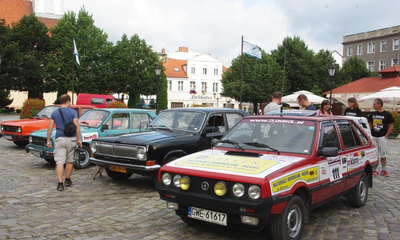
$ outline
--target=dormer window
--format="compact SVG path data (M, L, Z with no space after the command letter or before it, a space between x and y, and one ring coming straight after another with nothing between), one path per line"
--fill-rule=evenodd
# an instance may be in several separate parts
M179 69L175 67L174 66L174 71L177 72L179 72Z

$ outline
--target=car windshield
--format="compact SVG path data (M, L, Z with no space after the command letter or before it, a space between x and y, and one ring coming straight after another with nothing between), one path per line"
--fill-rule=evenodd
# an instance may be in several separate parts
M59 106L48 106L46 107L36 114L35 117L46 118L50 118L51 114L56 110L59 109Z
M309 121L289 119L277 119L271 118L269 119L244 119L239 123L220 140L228 140L236 142L244 149L259 150L305 154L309 154L311 153L315 135L315 121ZM222 142L215 145L232 148L232 144Z
M110 113L108 111L100 110L90 110L87 112L79 118L79 121L80 125L91 127L98 127L106 120Z
M159 114L159 116L151 123L150 127L158 129L162 129L192 131L196 131L196 132L200 130L205 118L205 114L203 113L192 111L164 111Z

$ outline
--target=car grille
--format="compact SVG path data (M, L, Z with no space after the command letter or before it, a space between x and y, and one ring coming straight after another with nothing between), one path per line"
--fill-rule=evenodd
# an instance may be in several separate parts
M110 143L103 143L97 142L97 145L96 150L97 148L96 154L111 156L119 158L119 157L123 158L136 159L137 153L137 148L136 148L131 145L118 144Z
M17 132L17 130L19 127L14 126L2 125L3 129L3 131L13 132Z
M32 136L32 140L31 144L42 146L46 146L47 142L47 138L38 137Z

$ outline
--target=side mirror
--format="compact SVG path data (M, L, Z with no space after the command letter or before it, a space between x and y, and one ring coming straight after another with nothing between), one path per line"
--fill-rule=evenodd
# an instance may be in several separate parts
M101 131L108 130L109 129L108 125L105 124L101 126Z
M330 157L334 157L338 156L338 148L336 147L325 147L323 148L318 150L317 153L318 156Z
M219 140L220 139L212 139L211 144L213 148L216 144L218 144Z

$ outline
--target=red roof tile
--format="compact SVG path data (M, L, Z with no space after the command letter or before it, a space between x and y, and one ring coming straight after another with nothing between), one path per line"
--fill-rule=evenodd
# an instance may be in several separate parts
M165 64L164 62L165 72L165 73L167 77L186 78L188 78L187 73L186 75L187 60L169 59L168 60ZM176 68L179 71L175 71Z

